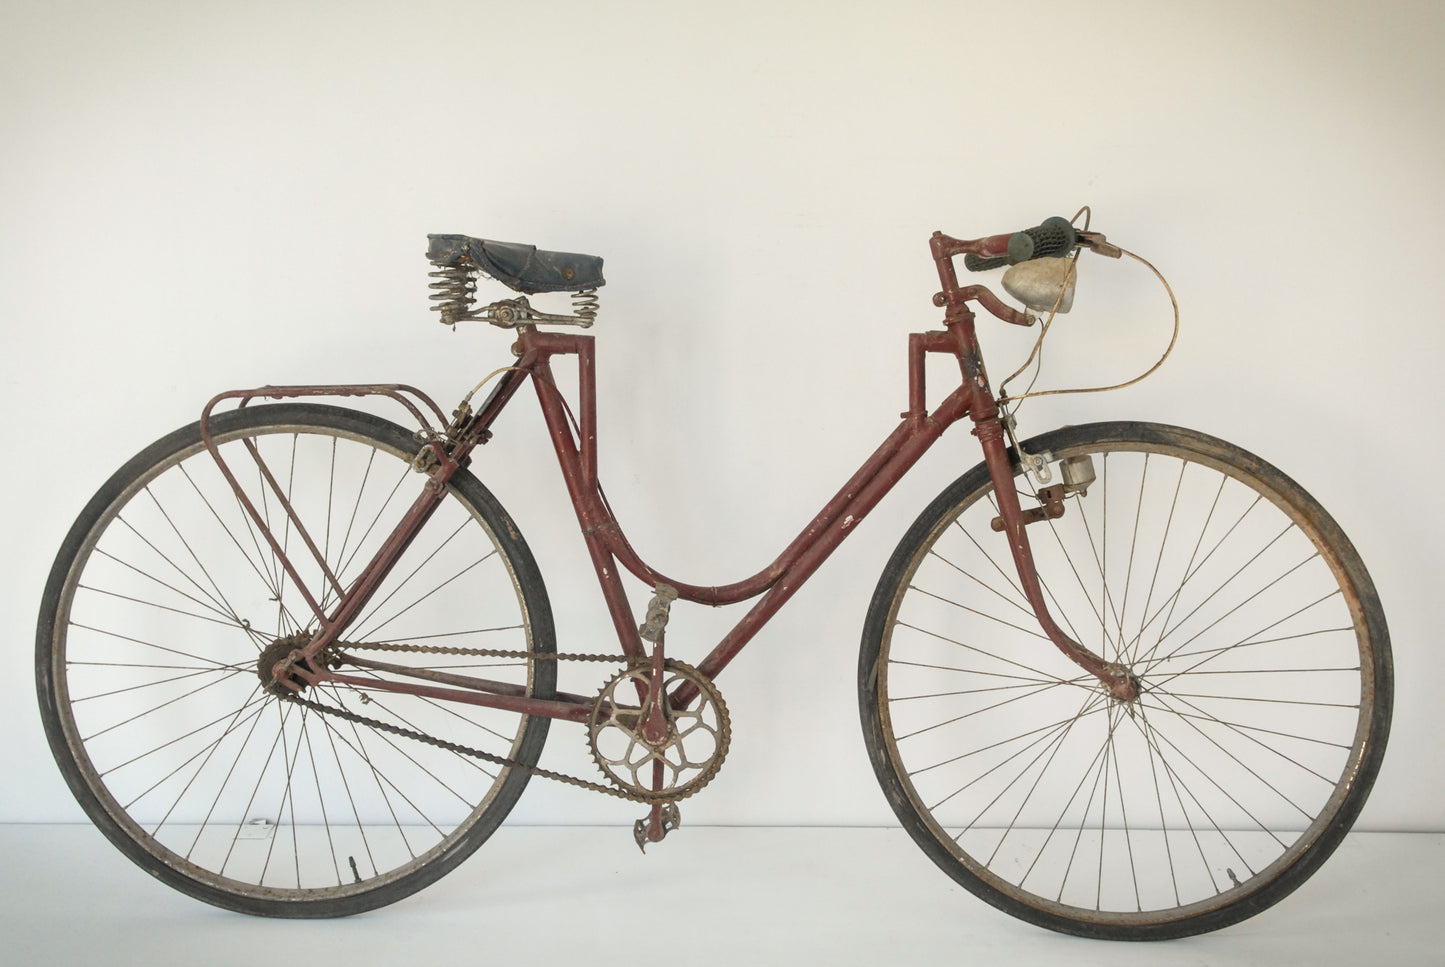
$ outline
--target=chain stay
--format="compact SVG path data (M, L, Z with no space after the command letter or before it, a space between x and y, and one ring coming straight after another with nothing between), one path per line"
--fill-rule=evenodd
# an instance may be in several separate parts
M321 714L335 716L360 725L479 759L494 765L519 768L537 776L630 801L648 804L675 802L679 797L674 794L655 793L599 783L473 748L371 718L342 707L327 706L296 693L285 695L288 700ZM599 654L566 654L523 652L499 649L472 649L449 646L434 646L379 642L373 643L337 642L337 657L344 661L345 650L366 650L528 660L603 662L619 664L629 667L640 664L650 664L649 659ZM701 784L688 793L701 789ZM712 773L721 765L720 760Z

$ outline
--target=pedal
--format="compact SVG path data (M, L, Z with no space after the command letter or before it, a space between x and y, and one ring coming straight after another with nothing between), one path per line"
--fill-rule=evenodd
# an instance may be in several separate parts
M634 825L634 838L641 851L645 852L645 847L648 842L659 842L670 832L680 826L680 809L675 802L655 804L647 816L636 821Z

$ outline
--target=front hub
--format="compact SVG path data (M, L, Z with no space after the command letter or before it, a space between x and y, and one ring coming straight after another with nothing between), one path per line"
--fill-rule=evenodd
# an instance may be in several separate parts
M1113 700L1122 704L1130 704L1137 701L1142 691L1142 682L1132 670L1125 666L1115 663L1107 663L1106 670L1112 678L1103 681L1104 686Z

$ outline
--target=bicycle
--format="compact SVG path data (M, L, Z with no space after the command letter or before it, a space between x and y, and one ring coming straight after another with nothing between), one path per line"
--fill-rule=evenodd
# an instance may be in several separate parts
M1388 632L1374 586L1346 535L1303 489L1268 463L1221 440L1177 427L1126 422L1068 426L1011 445L1010 399L991 390L976 337L974 304L1015 325L1064 304L1080 253L1121 254L1103 235L1055 218L1025 232L967 240L933 234L943 328L909 336L907 409L896 429L773 563L752 577L719 588L688 584L654 571L630 546L599 485L593 336L541 328L595 322L603 260L459 236L432 236L428 253L442 322L481 320L515 331L514 360L468 393L449 419L421 390L402 385L260 387L217 395L196 423L165 436L122 467L87 505L60 549L45 591L37 637L37 687L47 736L65 779L90 818L125 855L170 886L228 910L288 918L356 914L408 896L454 868L495 831L533 775L559 780L646 806L633 831L640 846L659 841L681 821L677 803L711 782L728 751L731 719L714 680L949 426L968 417L984 460L940 493L905 534L879 580L863 629L857 684L865 741L876 776L902 825L939 868L983 900L1034 924L1091 938L1160 939L1216 930L1270 907L1310 876L1342 839L1362 807L1384 755L1393 690ZM515 523L469 468L502 412L531 381L619 642L617 654L559 653L544 581ZM665 628L676 601L718 605L756 601L696 667L667 657ZM962 254L969 268L1064 266L1019 312L982 285L960 285L953 261ZM583 726L600 779L562 775L537 764L553 720ZM928 355L955 358L960 384L930 412L924 373ZM417 430L313 398L366 396L401 406ZM593 695L558 690L559 663L597 663L606 680ZM578 362L576 415L551 371L555 356ZM655 591L640 625L625 597L624 570ZM476 309L479 274L518 294ZM571 314L538 311L527 295L571 294Z

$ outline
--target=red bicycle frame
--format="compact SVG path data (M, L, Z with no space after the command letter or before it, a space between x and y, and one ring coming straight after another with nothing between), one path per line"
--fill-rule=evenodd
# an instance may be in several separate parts
M1001 303L986 287L958 285L952 258L967 251L988 257L1006 250L1008 235L964 242L935 232L930 244L943 288L933 299L945 311L944 330L910 334L908 405L899 425L779 556L759 573L730 585L706 587L673 580L648 566L630 545L602 495L598 473L595 351L593 336L540 332L530 325L519 328L514 351L518 358L477 411L459 410L446 438L434 431L417 459L430 478L390 538L347 590L322 566L339 599L327 613L303 584L291 562L223 460L208 430L211 411L222 400L329 395L384 395L404 403L426 428L427 422L403 394L415 396L440 416L440 409L420 391L400 386L274 387L221 394L209 403L202 417L202 436L233 488L318 619L319 633L276 665L275 680L293 688L330 681L381 691L394 691L581 722L591 713L592 698L562 694L546 699L528 696L518 685L369 661L364 666L415 679L405 682L347 676L310 660L342 636L439 504L451 475L468 463L471 451L491 437L491 426L530 376L622 651L637 660L649 657L622 583L621 568L658 590L683 600L715 606L759 599L698 665L700 673L714 679L946 431L965 415L971 419L993 481L1003 527L1024 591L1044 632L1068 657L1108 686L1116 699L1132 700L1138 684L1122 667L1105 661L1066 635L1049 616L1034 566L997 404L986 379L969 302L976 301L1004 321L1027 325L1031 320ZM930 413L926 406L925 359L929 353L953 355L960 367L961 383ZM577 357L579 410L575 422L555 379L550 362L557 356ZM320 555L255 450L249 452L313 556ZM693 697L684 686L670 698L685 706ZM660 634L653 659L660 659Z

